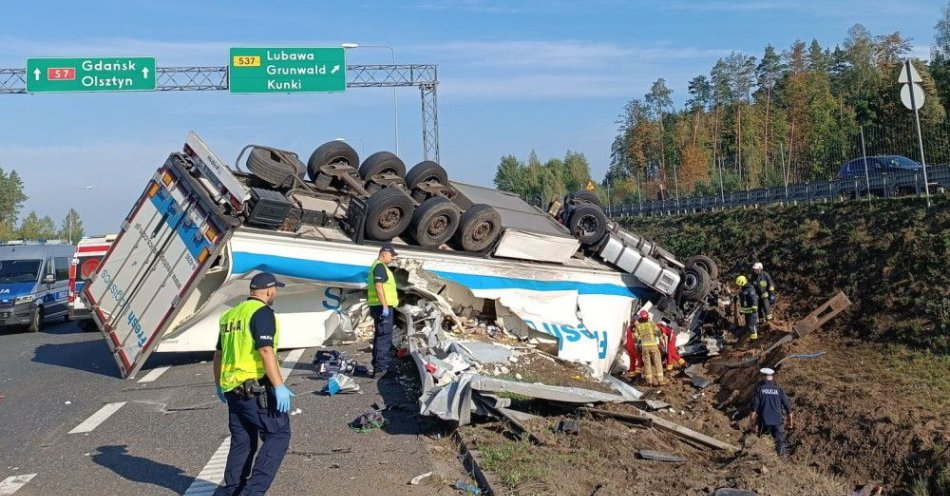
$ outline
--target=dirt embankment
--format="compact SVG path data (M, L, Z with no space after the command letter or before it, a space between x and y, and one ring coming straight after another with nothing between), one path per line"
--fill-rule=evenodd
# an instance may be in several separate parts
M877 200L870 210L866 203L831 204L718 212L685 217L627 219L626 227L657 242L683 257L703 253L715 256L727 280L747 270L753 261L762 261L776 282L779 301L776 312L780 320L793 322L839 290L845 291L855 305L820 331L785 348L784 354L826 351L819 359L786 361L778 378L791 396L798 413L798 427L789 434L793 464L811 466L851 482L880 481L890 488L902 487L916 494L950 494L950 261L950 199L942 197L927 211L919 200ZM731 404L735 410L743 403L734 398Z

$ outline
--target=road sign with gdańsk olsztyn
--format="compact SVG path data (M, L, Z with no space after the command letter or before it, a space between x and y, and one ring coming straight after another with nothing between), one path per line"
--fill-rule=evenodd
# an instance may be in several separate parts
M229 67L229 90L233 93L284 93L307 92L341 92L345 90L346 85L344 48L231 48Z
M107 91L154 91L156 87L156 59L152 57L101 57L99 58L31 58L27 60L27 66L25 75L27 91L31 93L48 92Z

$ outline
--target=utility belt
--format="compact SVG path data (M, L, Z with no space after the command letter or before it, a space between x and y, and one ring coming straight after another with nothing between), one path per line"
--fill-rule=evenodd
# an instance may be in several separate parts
M257 400L258 406L262 409L267 409L269 404L269 397L273 395L272 390L273 389L266 376L260 379L249 379L240 384L230 392L234 393L242 400L248 400L254 398Z

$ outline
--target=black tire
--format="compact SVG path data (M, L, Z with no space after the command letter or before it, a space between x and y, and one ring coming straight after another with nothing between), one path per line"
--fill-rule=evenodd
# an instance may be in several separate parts
M696 265L704 269L712 280L717 280L719 276L718 264L710 257L703 255L698 255L687 259L686 266Z
M260 179L275 187L286 188L293 186L293 177L301 177L302 164L297 157L289 152L279 153L275 150L264 148L252 148L248 156L246 164L250 172Z
M450 239L455 233L459 226L460 218L457 207L449 200L443 197L434 197L425 201L415 210L409 227L406 231L413 242L424 248L436 248Z
M42 307L37 307L34 311L31 317L31 321L28 327L28 331L33 333L40 332L42 328L43 324L44 311Z
M413 190L421 183L432 180L436 180L444 186L448 186L448 179L447 172L437 163L433 161L423 161L414 166L405 176L406 182L410 190Z
M601 241L607 232L607 219L601 207L591 204L582 204L571 210L568 221L568 227L570 232L581 241L582 245L587 246L591 246L595 245Z
M330 141L319 146L311 155L307 164L307 173L310 180L314 181L317 177L322 166L337 163L345 163L351 166L355 169L359 166L359 157L356 151L349 145L342 141Z
M681 283L681 295L688 300L693 301L698 301L708 294L711 281L709 274L701 267L696 265L686 266Z
M399 188L384 188L371 195L367 202L365 233L367 238L376 241L389 241L398 236L408 227L412 219L414 206L410 197Z
M365 159L359 169L359 174L365 181L375 175L387 172L394 174L402 178L406 177L406 168L404 162L391 152L381 151L373 154Z
M598 195L593 192L584 190L581 190L574 193L573 196L574 199L586 201L590 203L594 204L600 207L603 207L602 203Z
M501 217L495 209L485 204L475 204L461 215L459 226L451 240L456 248L469 252L481 252L487 249L493 244L500 234L502 229Z

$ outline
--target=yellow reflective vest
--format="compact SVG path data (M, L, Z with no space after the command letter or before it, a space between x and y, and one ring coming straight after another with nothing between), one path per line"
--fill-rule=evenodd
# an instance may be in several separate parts
M221 390L225 392L233 390L245 381L251 379L261 379L266 375L263 362L250 329L251 319L255 312L266 305L260 300L252 298L241 303L224 313L219 321L219 328L221 344L221 371L219 379ZM280 330L277 322L273 348L276 354Z
M636 335L642 347L648 347L652 346L655 347L659 345L659 340L660 330L654 322L646 321L648 322L639 322L636 326Z
M367 283L367 304L370 306L381 306L382 304L377 293L376 284L374 277L374 272L377 265L382 265L387 273L387 278L386 282L382 283L387 306L394 308L398 307L398 298L396 282L395 278L391 270L387 266L377 259L369 268Z

